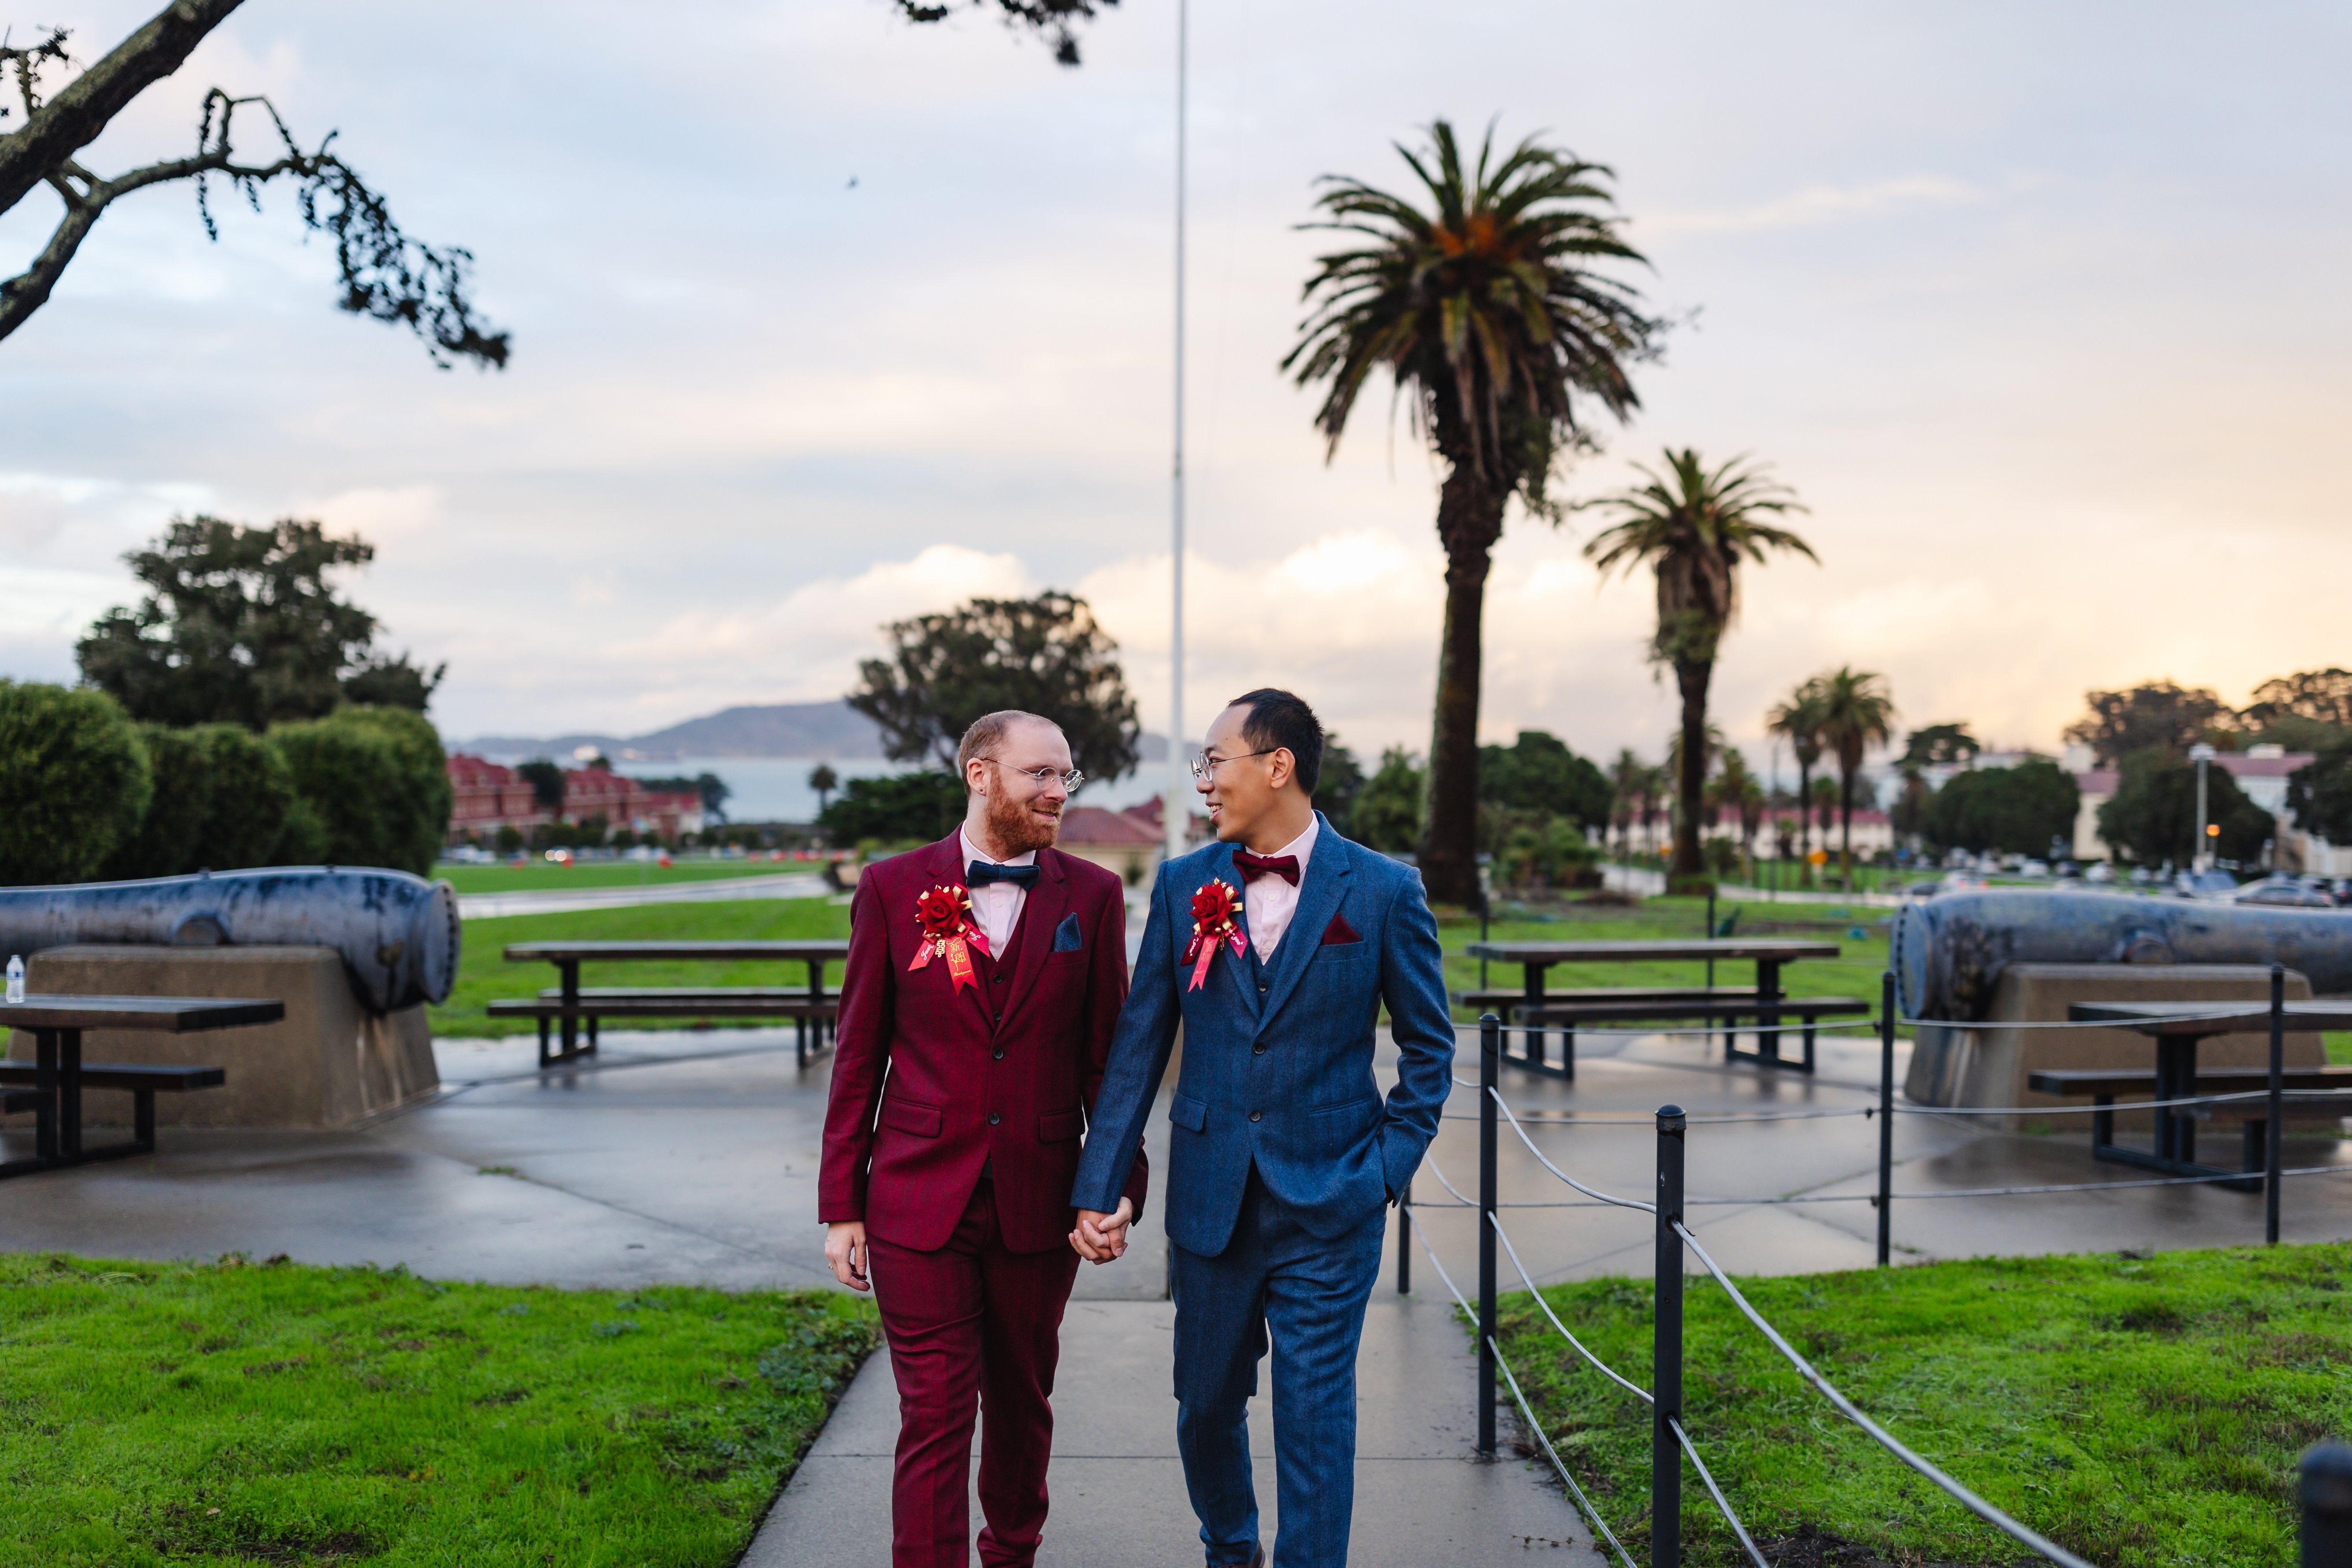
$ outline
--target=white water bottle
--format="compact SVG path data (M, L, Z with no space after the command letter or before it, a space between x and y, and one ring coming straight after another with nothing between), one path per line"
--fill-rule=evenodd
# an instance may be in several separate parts
M12 955L6 969L6 1001L10 1004L22 1004L26 999L26 968L21 955Z

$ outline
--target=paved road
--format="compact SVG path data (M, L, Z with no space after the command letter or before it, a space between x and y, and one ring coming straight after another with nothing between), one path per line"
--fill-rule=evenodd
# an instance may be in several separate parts
M828 896L834 890L820 873L788 872L777 874L593 888L533 889L502 893L460 894L458 900L461 918L484 918L672 903L817 897Z

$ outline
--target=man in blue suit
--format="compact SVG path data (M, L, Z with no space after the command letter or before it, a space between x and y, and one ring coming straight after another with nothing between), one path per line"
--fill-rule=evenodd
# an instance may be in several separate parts
M1308 705L1289 692L1261 689L1234 700L1213 723L1193 770L1218 841L1163 865L1154 889L1140 959L1115 1034L1076 1183L1074 1247L1097 1263L1123 1252L1133 1209L1120 1195L1181 1019L1186 1042L1172 1106L1166 1213L1172 1254L1179 1447L1209 1564L1263 1564L1245 1413L1271 1339L1281 1568L1343 1568L1352 1512L1357 1346L1382 1250L1384 1206L1403 1193L1436 1130L1450 1085L1454 1044L1437 931L1416 871L1343 839L1312 806L1324 736ZM1398 1051L1398 1082L1383 1100L1374 1075L1376 1027L1384 1003Z

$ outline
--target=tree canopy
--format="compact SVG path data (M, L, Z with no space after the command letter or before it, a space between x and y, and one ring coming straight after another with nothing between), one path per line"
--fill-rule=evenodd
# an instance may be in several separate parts
M2341 742L2319 752L2312 761L2289 774L2286 802L2297 826L2334 845L2352 845L2352 741Z
M173 521L157 542L123 558L149 592L136 608L116 608L100 618L76 647L77 660L86 680L115 697L133 718L181 727L225 721L259 731L273 722L320 717L347 702L424 710L446 666L427 672L375 647L379 624L371 614L336 595L329 574L366 566L375 552L359 537L331 538L318 522L288 519L263 529L202 515Z
M2196 767L2160 744L2122 757L2116 794L2098 810L2098 833L2119 855L2143 864L2189 864L2196 847ZM2221 829L2213 841L2213 853L2220 858L2248 865L2256 861L2276 828L2273 817L2246 798L2230 773L2220 766L2208 766L2207 821Z
M2081 795L2074 779L2049 759L2035 756L2010 768L1988 768L1958 773L1926 802L1918 831L1938 850L1957 847L1978 853L1991 851L2042 856L2051 854L2053 839L2071 847Z
M1903 765L1949 765L1966 763L1980 753L1983 747L1964 722L1941 722L1909 731L1899 763Z
M2332 667L2325 669L2299 672L2269 679L2254 689L2250 705L2239 712L2240 721L2255 729L2264 729L2285 718L2295 717L2352 729L2352 671Z
M2231 717L2231 711L2209 688L2184 689L2169 679L2149 681L2124 690L2086 692L2088 714L2063 731L2065 739L2089 745L2100 765L2114 765L2126 756L2155 748L2182 755L2218 723Z
M874 720L882 731L886 754L897 762L931 761L952 772L958 742L970 722L993 710L1021 710L1050 719L1063 729L1076 766L1093 779L1115 779L1135 767L1140 731L1135 701L1125 687L1116 643L1099 626L1086 601L1058 590L1030 599L976 599L953 611L914 617L885 627L894 647L890 658L860 662L864 689L847 698L850 706Z
M1605 829L1614 795L1611 783L1597 765L1574 752L1554 735L1543 731L1520 731L1512 747L1491 745L1480 747L1479 788L1481 801L1517 810L1541 812L1570 820L1579 826Z

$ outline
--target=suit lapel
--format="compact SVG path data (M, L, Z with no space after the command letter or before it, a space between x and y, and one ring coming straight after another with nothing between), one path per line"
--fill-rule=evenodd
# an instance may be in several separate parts
M1341 901L1351 868L1348 857L1352 851L1318 812L1318 833L1310 852L1296 908L1275 952L1269 990L1260 1012L1261 1026L1276 1016L1285 999L1299 980Z
M1202 990L1204 995L1223 984L1253 1019L1260 1016L1259 999L1251 968L1254 956L1248 950L1249 937L1242 880L1233 863L1234 846L1219 842L1196 879L1173 889L1178 943L1173 957L1178 967L1180 987L1190 987L1192 965L1183 963L1183 954L1192 939L1191 900L1194 892L1213 879L1223 879L1236 891L1234 922L1242 936L1245 951L1237 955L1231 952L1229 944L1220 941L1221 952L1213 959Z
M962 850L961 828L925 851L923 865L928 885L921 890L928 891L931 886L949 887L964 885L968 870ZM961 1005L968 993L978 1007L983 1023L988 1021L989 1006L985 972L976 961L980 984L958 987L943 976L942 983L950 984L955 1004ZM944 968L943 960L934 966Z
M1060 851L1049 847L1039 851L1036 859L1041 874L1025 897L1017 926L1019 955L1006 1012L1008 1018L1024 1003L1052 950L1056 929L1069 910L1069 893Z

